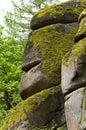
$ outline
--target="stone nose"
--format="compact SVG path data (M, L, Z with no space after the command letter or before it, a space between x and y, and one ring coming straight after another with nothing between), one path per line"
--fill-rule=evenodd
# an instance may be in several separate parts
M42 59L41 53L40 53L38 49L34 47L30 41L28 41L26 45L23 57L22 65L22 69L23 71L27 71L31 69L33 67L41 63Z

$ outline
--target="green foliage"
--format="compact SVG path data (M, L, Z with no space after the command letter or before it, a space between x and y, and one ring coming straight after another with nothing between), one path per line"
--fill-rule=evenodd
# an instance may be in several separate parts
M0 40L0 125L1 125L4 118L7 113L8 110L13 107L19 102L20 102L21 98L20 100L19 90L19 86L20 78L22 74L21 67L20 68L21 64L22 58L21 58L23 53L24 43L20 44L19 41L15 41L12 37L9 37L3 36L2 31L3 27L0 27L0 35L1 33Z
M30 29L30 23L31 19L35 12L37 12L37 10L40 10L38 9L49 5L55 3L55 0L30 0L31 1L23 0L17 0L19 1L15 0L16 1L12 0L11 0L12 2L12 6L13 6L12 10L14 11L10 12L7 12L5 16L6 34L7 33L14 36L14 37L20 39L18 38L22 39L20 38L26 39L28 34L28 32ZM56 0L57 1L59 0Z

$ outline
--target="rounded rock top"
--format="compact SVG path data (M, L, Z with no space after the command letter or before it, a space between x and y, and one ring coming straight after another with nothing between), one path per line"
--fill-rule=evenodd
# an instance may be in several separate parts
M49 25L57 23L71 23L76 22L78 21L78 17L81 12L83 11L84 7L80 5L83 5L83 1L79 2L81 1L77 2L78 1L74 2L76 1L69 1L64 3L63 3L50 6L48 6L44 8L39 10L33 17L31 21L31 25L30 25L32 30L33 30Z

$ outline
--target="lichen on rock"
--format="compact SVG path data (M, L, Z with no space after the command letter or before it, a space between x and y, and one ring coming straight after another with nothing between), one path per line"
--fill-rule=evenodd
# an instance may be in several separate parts
M86 128L86 111L85 109L86 101L85 97L86 99L86 11L85 9L80 15L79 20L79 28L77 34L75 36L75 43L76 43L71 49L65 56L63 59L62 70L62 90L65 95L65 99L67 99L65 103L65 112L67 124L68 129L76 129L85 130Z
M63 103L63 99L60 88L59 86L55 86L55 87L41 91L41 92L34 95L29 98L28 98L24 101L23 101L20 103L14 108L13 108L7 116L5 120L3 125L2 130L7 130L7 129L11 130L15 130L15 129L17 130L19 126L23 126L21 128L25 127L24 126L24 122L28 123L28 130L32 130L34 128L38 128L42 126L44 126L44 123L45 125L47 121L51 122L53 121L50 121L53 120L54 120L54 115L53 117L51 112L51 114L48 115L49 111L55 112L53 111L55 111L63 108L62 101ZM59 100L55 97L58 97L59 94L61 100ZM49 115L52 117L50 118L52 119L50 120L50 119ZM49 106L50 104L52 105L50 107ZM50 101L52 103L49 104ZM59 115L57 114L56 114L57 116ZM48 107L49 107L50 108L46 108ZM42 114L41 112L42 110ZM41 117L42 115L43 117ZM42 120L40 119L42 118ZM29 123L28 121L29 119ZM39 120L39 124L38 122ZM45 111L47 112L44 112ZM56 116L55 117L56 119ZM60 121L59 122L60 124Z
M76 22L78 21L78 17L81 12L85 9L86 3L86 2L82 0L83 1L75 2L73 1L69 1L65 3L55 5L49 6L39 10L33 17L31 21L31 27L34 31L34 29L38 29L38 28L52 24L59 23L69 23Z
M55 16L53 17L60 15L58 14L71 13L78 16L80 13L84 8L82 7L80 11L80 9L76 4L73 6L73 10L71 6L71 8L69 7L70 8L65 8L64 4L60 4L58 5L59 4L55 5L49 6L43 9L40 9L35 15L39 16L38 17L38 18L42 18L45 14L49 14L51 16ZM76 7L77 7L77 8L76 9Z
M76 31L76 30L71 24L71 27L69 33L62 32L58 32L58 29L60 25L50 25L52 26L48 26L37 30L33 32L31 38L30 36L30 40L36 48L38 48L42 55L43 59L42 66L47 75L52 78L55 82L59 82L60 84L61 76L61 62L62 58L66 53L73 45L74 44L73 39L74 35Z
M81 40L73 46L72 50L66 54L62 61L63 61L63 64L69 67L73 62L74 64L77 63L77 59L84 55L85 55L86 51L86 38L85 38Z

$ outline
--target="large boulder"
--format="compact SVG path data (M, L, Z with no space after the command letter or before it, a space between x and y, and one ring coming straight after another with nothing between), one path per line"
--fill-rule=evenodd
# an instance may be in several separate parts
M40 9L34 16L31 21L31 29L35 30L36 29L49 25L57 23L66 23L64 24L68 23L77 22L79 14L83 11L84 8L85 10L86 1L84 0L73 0L68 2L60 4L59 4L44 8L45 9Z
M47 129L52 127L55 128L59 127L64 126L65 122L64 108L63 104L63 96L60 89L60 86L55 86L57 87L50 88L46 90L41 91L41 92L34 95L29 98L28 98L20 103L14 108L12 109L6 118L2 128L2 130L30 130L40 128L42 128L44 125ZM65 128L64 130L66 130Z
M22 77L21 79L20 92L22 99L25 99L30 96L42 90L47 88L52 87L55 85L59 85L61 82L61 60L62 58L68 51L73 46L74 42L74 36L76 33L78 26L78 17L80 13L84 8L84 5L86 5L86 3L84 0L82 1L77 1L73 0L75 1L71 1L61 4L55 5L39 10L33 17L31 23L31 27L33 30L29 35L27 44L26 45L23 58L22 69L26 72Z
M84 35L86 32L86 10L84 10L80 15L80 20L79 29L75 38L75 40L77 36L77 42L73 47L69 53L65 56L63 60L62 71L62 89L65 96L66 101L65 104L65 108L66 118L68 130L85 130L86 128L86 106L85 108L86 102L85 103L86 99L86 36Z
M70 23L68 24L56 24L44 27L34 31L30 34L24 53L22 68L22 69L27 72L22 76L20 88L20 92L23 99L25 99L30 96L44 89L58 85L61 83L61 60L62 58L71 47L73 46L74 42L74 36L77 30L78 26L78 24L76 23Z

